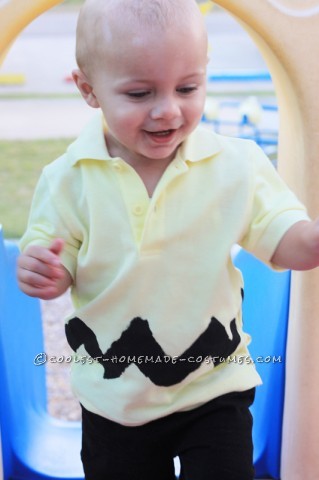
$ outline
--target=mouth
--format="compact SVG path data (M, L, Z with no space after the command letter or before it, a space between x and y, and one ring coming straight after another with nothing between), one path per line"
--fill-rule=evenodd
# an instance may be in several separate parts
M153 131L147 131L148 134L152 136L161 138L162 137L167 137L173 134L176 131L173 129L167 129L169 130Z
M169 129L165 130L151 131L144 130L147 135L154 143L163 145L166 144L170 144L174 139L176 135L177 129Z
M172 133L176 131L172 129L168 130L161 130L157 132L147 132L150 133L152 135L154 135L156 137L167 137L172 134Z

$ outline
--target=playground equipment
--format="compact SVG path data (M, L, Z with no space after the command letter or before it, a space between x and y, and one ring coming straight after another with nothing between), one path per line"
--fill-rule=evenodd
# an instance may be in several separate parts
M275 166L277 165L278 129L276 126L278 111L277 105L268 103L260 103L256 97L252 96L247 97L243 101L227 99L219 100L211 96L207 96L206 102L202 121L209 125L212 125L213 130L221 134L230 135L253 140L263 149ZM266 128L262 123L265 113L269 117L272 112L274 118L269 118L268 123L274 126ZM242 77L240 81L246 81ZM271 119L274 123L270 123Z
M0 363L1 367L0 380L0 421L2 441L3 467L3 479L8 480L55 480L59 479L78 480L84 479L80 456L81 437L80 422L59 421L47 414L47 403L44 365L36 366L33 359L44 350L40 305L38 300L27 297L19 290L16 279L16 260L19 252L17 245L12 242L4 242L0 227Z
M1 0L0 5L0 67L11 45L22 30L34 19L39 15L54 5L61 3L61 0L33 0L26 2L23 0ZM0 84L23 84L25 81L25 76L21 73L16 74L12 73L0 73Z
M275 272L241 249L234 258L234 263L243 272L245 287L245 295L243 305L243 318L245 329L252 335L252 342L249 348L252 357L263 380L263 386L256 389L256 397L251 409L254 420L253 432L255 477L280 479L280 461L282 434L282 416L283 412L286 356L286 341L289 306L290 272Z
M319 202L318 189L319 167L318 156L319 138L318 134L319 114L317 88L319 80L318 56L319 44L319 0L260 0L253 2L249 0L215 0L215 3L229 11L246 29L258 46L267 64L275 86L280 115L278 167L281 174L306 205L311 216L316 217L319 213ZM319 458L318 454L319 436L319 377L318 372L319 350L319 324L318 320L319 304L318 286L319 282L319 269L308 272L293 272L292 279L287 353L281 475L282 480L311 480L319 478Z
M29 23L42 13L52 7L62 2L62 0L31 0L27 2L24 0L2 0L0 4L0 57L3 61L3 56L14 40Z
M215 3L229 11L245 28L259 47L271 74L276 90L280 114L279 148L278 167L281 174L306 205L311 216L317 216L319 212L319 198L317 194L317 183L319 176L319 163L317 159L319 148L319 136L317 130L319 123L319 114L317 88L319 81L319 70L317 62L319 46L319 0L237 0L215 0ZM319 269L309 272L292 274L292 278L286 368L284 417L281 456L281 480L311 480L319 478L319 457L318 453L319 437L319 377L318 373L319 355L319 323L317 318L319 310ZM0 5L0 56L6 50L25 25L42 12L60 2L60 0L1 0ZM2 436L3 451L5 451L5 440Z

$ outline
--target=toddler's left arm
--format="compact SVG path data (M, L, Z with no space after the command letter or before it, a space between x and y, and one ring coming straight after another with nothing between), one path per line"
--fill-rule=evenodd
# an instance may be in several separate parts
M296 223L288 230L279 243L272 257L271 262L280 267L295 270L308 270L319 266L319 218L314 221L301 221Z

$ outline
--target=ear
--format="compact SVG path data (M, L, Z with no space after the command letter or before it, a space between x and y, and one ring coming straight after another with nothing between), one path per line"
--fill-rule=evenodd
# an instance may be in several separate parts
M100 106L94 92L93 87L90 82L86 75L79 69L76 69L72 71L72 76L76 85L80 92L82 96L88 105L94 108L99 108Z

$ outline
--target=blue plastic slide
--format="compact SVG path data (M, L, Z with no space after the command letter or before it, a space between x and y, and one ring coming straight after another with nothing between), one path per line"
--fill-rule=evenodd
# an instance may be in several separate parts
M60 479L73 480L84 479L80 456L81 431L79 422L58 421L47 414L46 403L45 367L33 365L35 356L44 351L40 306L39 301L28 297L19 290L16 281L16 260L19 252L17 246L11 242L4 242L0 231L0 393L0 419L4 480L25 480Z
M255 401L251 409L254 419L253 437L254 441L254 461L256 473L256 478L269 478L280 479L280 463L282 428L285 376L285 359L288 315L289 311L290 272L281 272L273 271L244 250L240 250L233 263L244 273L245 291L243 311L244 330L252 336L252 341L249 350L263 381L263 386L257 387Z

